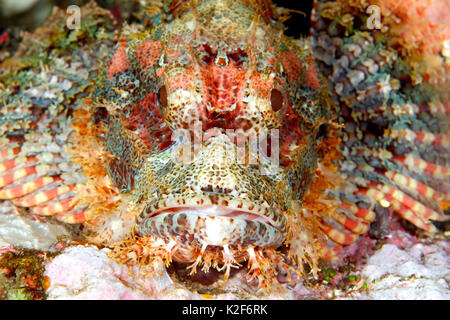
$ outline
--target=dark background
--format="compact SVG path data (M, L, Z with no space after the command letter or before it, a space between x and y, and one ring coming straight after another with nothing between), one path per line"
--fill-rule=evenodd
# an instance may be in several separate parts
M293 12L290 19L283 24L288 28L285 34L289 36L298 37L301 35L306 36L309 34L310 22L310 17L312 8L312 4L313 0L298 0L294 1L284 0L273 0L272 2L278 6L295 10L300 11L306 14L306 17L301 14Z
M2 13L2 5L5 0L0 0L0 31L9 27L18 27L21 29L31 30L42 24L51 12L51 8L55 5L57 5L64 8L72 4L81 5L89 1L85 0L40 0L32 7L26 11L13 16L5 16L5 12ZM287 29L286 34L290 36L298 37L301 35L307 36L309 32L310 20L310 15L312 7L312 0L298 0L294 1L284 0L272 0L272 2L278 6L300 11L306 14L306 18L303 14L292 12L289 20L285 22ZM117 7L117 3L125 3L128 1L109 0L96 0L102 7L111 9L113 12L115 7ZM127 2L131 3L132 1Z

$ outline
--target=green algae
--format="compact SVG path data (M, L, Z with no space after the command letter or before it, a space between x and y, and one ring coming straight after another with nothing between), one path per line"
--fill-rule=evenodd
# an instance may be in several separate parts
M45 265L48 255L44 252L33 250L13 249L1 255L0 256L0 300L40 300L46 298L45 289L49 281L44 277Z

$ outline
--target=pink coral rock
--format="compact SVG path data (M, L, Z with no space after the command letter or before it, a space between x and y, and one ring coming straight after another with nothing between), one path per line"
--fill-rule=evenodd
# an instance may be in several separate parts
M46 267L45 275L50 278L50 285L47 291L49 299L101 299L116 300L120 299L124 300L139 299L156 299L163 290L172 285L172 282L166 273L158 274L151 278L137 280L129 271L127 267L122 266L108 258L106 249L100 250L93 246L74 246L66 249L59 255L52 260ZM168 292L160 295L169 299L170 292L166 290Z

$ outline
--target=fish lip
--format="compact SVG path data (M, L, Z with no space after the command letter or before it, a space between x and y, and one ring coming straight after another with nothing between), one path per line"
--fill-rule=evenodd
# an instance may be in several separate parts
M232 209L228 207L212 205L207 206L185 207L168 207L161 210L155 212L150 216L146 218L152 218L162 214L171 213L177 213L181 212L191 214L202 216L206 216L211 217L218 216L230 218L237 219L249 220L267 224L271 226L280 231L280 227L271 219L261 215L258 215L252 212L248 211L238 210Z
M253 220L269 225L284 234L286 231L286 220L280 210L266 205L261 205L251 201L222 195L221 197L208 195L200 195L189 197L170 198L153 201L148 204L137 218L137 223L156 216L170 212L176 213L184 210L190 213L205 216L219 216L238 219Z

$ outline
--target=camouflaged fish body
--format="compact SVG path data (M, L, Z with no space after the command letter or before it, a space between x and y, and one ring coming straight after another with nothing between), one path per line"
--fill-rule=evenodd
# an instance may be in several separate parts
M414 84L404 56L389 47L379 30L356 29L345 24L347 13L363 15L364 6L339 2L318 2L312 15L312 38L294 40L284 35L281 21L286 11L275 7L268 1L169 1L161 6L156 5L147 13L154 25L151 29L138 25L124 26L120 34L113 33L109 16L92 4L83 8L87 23L78 31L66 31L59 11L36 34L65 32L66 42L51 37L39 44L24 41L22 52L3 64L2 85L0 198L12 201L17 207L36 215L54 216L64 222L84 224L89 241L114 248L114 253L121 261L133 264L138 261L150 266L168 264L173 260L189 263L193 273L197 267L229 270L247 261L250 272L268 286L287 255L316 269L319 258L336 258L343 245L351 244L368 231L376 216L395 212L423 230L437 232L431 220L445 220L443 209L448 200L448 103L427 84Z

